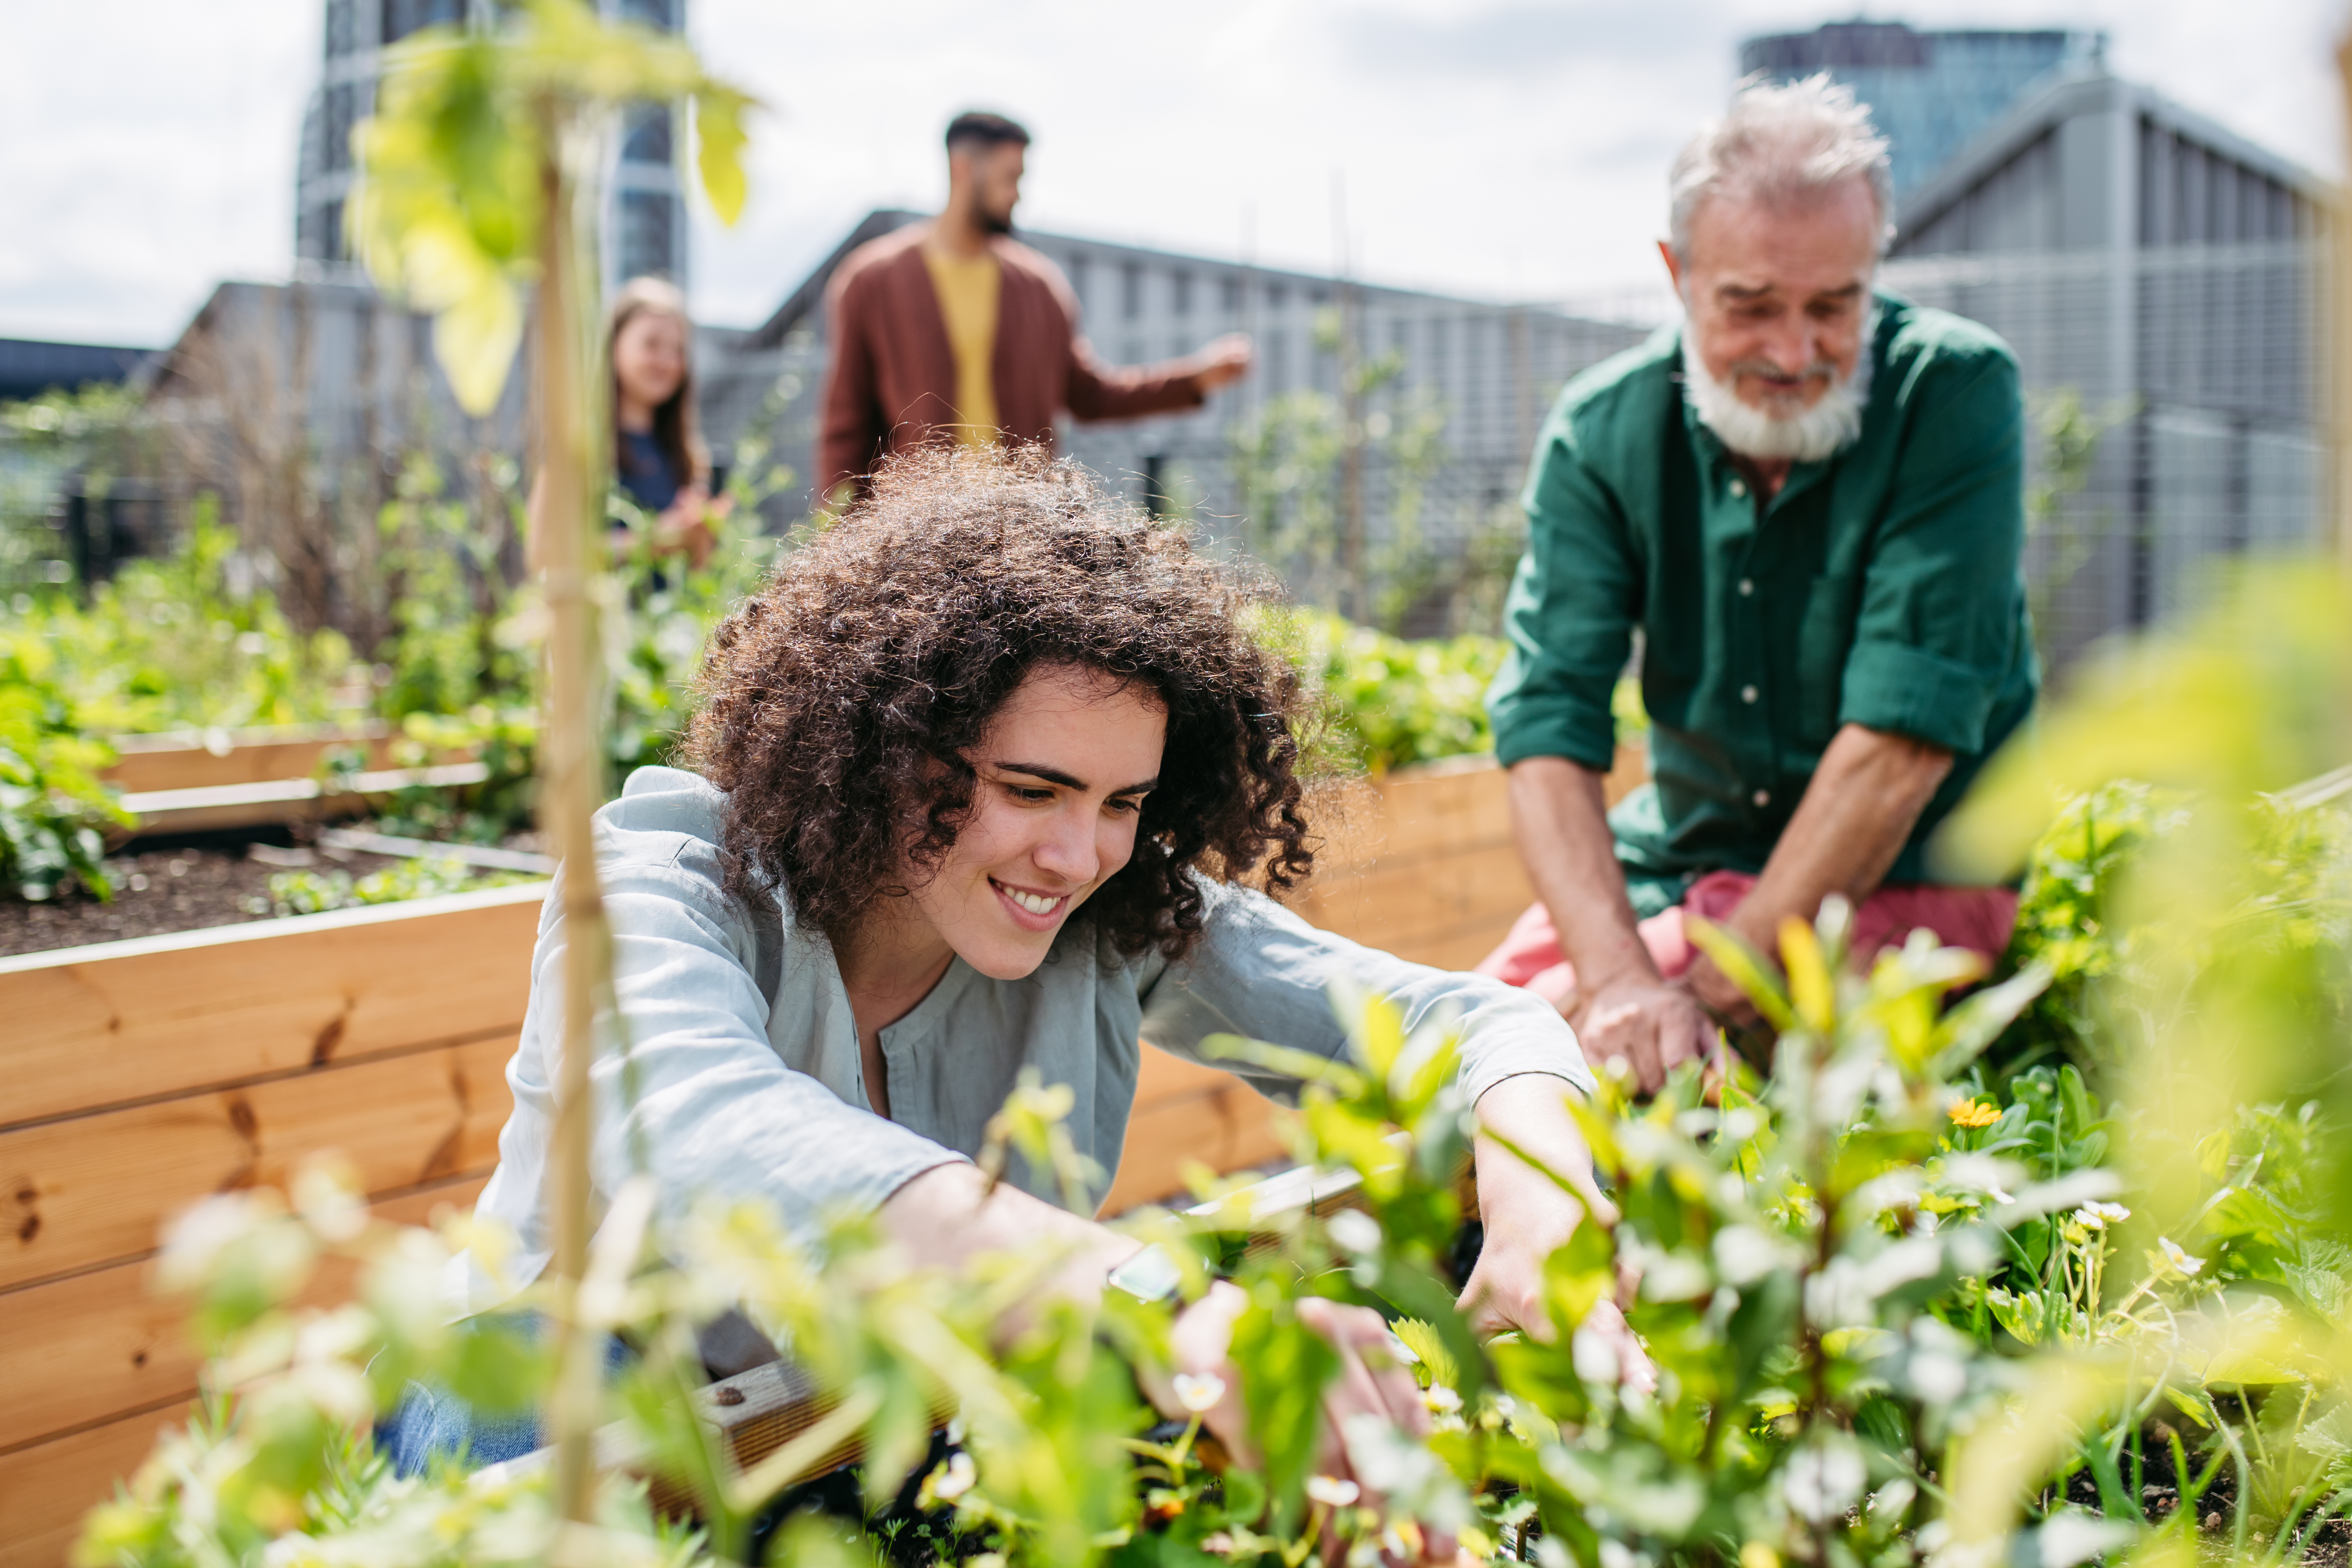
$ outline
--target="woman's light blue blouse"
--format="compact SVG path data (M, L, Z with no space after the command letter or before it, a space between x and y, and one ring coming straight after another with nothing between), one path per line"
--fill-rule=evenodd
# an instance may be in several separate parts
M718 842L724 796L697 774L645 767L594 823L630 1073L616 1029L606 1032L593 1073L598 1100L593 1179L601 1204L645 1161L672 1218L702 1194L768 1198L794 1231L813 1238L830 1212L877 1207L913 1175L979 1152L986 1125L1026 1066L1076 1093L1068 1128L1078 1150L1115 1174L1140 1065L1139 1038L1193 1060L1207 1036L1232 1032L1339 1058L1348 1047L1329 999L1336 981L1391 997L1412 1026L1433 1016L1458 1015L1463 1029L1460 1086L1467 1102L1514 1074L1550 1074L1590 1092L1593 1083L1568 1026L1540 999L1491 980L1415 965L1313 928L1254 890L1209 885L1205 934L1186 960L1126 959L1097 944L1083 918L1071 923L1037 972L1017 981L991 980L957 959L928 998L880 1034L892 1118L869 1110L856 1026L829 942L782 914L781 938L770 937L773 1005L761 983L759 920L723 890ZM467 1264L450 1283L463 1310L481 1310L539 1275L552 1244L547 1184L565 931L560 895L545 902L520 1045L507 1071L515 1103L478 1215L509 1228L519 1244L498 1284ZM1245 1067L1240 1074L1272 1098L1295 1100L1296 1081ZM1050 1175L1027 1170L1015 1157L1007 1176L1051 1201Z

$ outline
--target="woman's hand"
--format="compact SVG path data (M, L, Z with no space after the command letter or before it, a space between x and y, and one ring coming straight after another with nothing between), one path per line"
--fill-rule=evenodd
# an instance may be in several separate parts
M1481 1126L1473 1154L1485 1241L1458 1303L1476 1332L1492 1333L1516 1329L1540 1342L1556 1338L1545 1285L1544 1263L1588 1219L1613 1226L1617 1215L1593 1180L1590 1153L1565 1101L1572 1089L1563 1080L1540 1073L1507 1078L1482 1096L1475 1110ZM1626 1386L1654 1389L1655 1372L1615 1300L1605 1297L1596 1303L1577 1331L1611 1353ZM1574 1186L1573 1194L1505 1146L1506 1142L1532 1156Z
M669 505L656 518L649 542L656 556L685 554L691 569L700 570L718 543L714 522L723 519L731 506L731 498L723 498L714 504L706 488L698 481L681 489Z
M1315 1468L1318 1474L1355 1481L1342 1436L1352 1417L1371 1414L1419 1436L1430 1430L1428 1407L1413 1377L1392 1357L1390 1330L1376 1311L1309 1296L1296 1302L1300 1321L1328 1342L1339 1354L1340 1368L1322 1390L1323 1445ZM1144 1390L1163 1414L1176 1420L1201 1414L1203 1426L1238 1462L1254 1463L1239 1373L1228 1354L1235 1326L1249 1306L1248 1298L1238 1287L1222 1280L1180 1315L1171 1331L1171 1375L1146 1374ZM1424 1542L1423 1563L1449 1563L1456 1552L1453 1539L1433 1536ZM1197 1400L1211 1391L1219 1396L1202 1412L1185 1400L1188 1392ZM1363 1500L1377 1508L1382 1500L1366 1488Z

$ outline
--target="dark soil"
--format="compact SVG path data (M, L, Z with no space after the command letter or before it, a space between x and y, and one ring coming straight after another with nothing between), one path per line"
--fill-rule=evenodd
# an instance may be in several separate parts
M148 848L135 844L108 861L115 889L110 903L79 891L38 904L13 897L0 898L0 957L276 918L267 909L270 876L305 864L318 869L339 868L358 878L396 862L393 857L300 848L280 835L279 843L220 841ZM248 906L253 900L266 905L258 914Z
M2160 1525L2180 1507L2179 1487L2161 1424L2155 1424L2143 1438L2140 1498L2147 1522ZM2225 1463L2199 1500L2200 1533L2211 1546L2225 1550L2231 1542L2236 1514L2235 1469ZM2306 1521L2298 1526L2305 1540L2301 1556L2288 1559L2307 1568L2346 1568L2352 1563L2352 1519L2336 1518L2313 1530ZM2095 1513L2103 1512L2097 1484L2086 1468L2068 1478L2065 1500ZM2252 1552L2260 1554L2270 1543L2256 1534L2248 1541ZM2128 1487L2133 1474L2128 1453L2122 1461L2123 1479ZM2190 1449L2192 1470L2201 1473L2204 1461Z

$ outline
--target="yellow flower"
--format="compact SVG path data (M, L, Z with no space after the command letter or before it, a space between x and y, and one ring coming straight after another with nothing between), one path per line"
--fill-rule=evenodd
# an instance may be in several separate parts
M2000 1113L1999 1108L1988 1100L1980 1100L1971 1098L1962 1098L1950 1107L1948 1114L1953 1123L1965 1128L1979 1128L1990 1125L1997 1120Z

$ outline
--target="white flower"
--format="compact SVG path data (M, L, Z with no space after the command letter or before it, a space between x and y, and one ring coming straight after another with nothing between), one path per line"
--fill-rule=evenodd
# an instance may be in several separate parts
M1811 1522L1820 1525L1843 1512L1861 1494L1867 1479L1861 1455L1849 1442L1828 1442L1799 1450L1789 1461L1782 1474L1782 1492L1793 1512Z
M1172 1382L1179 1401L1187 1411L1195 1415L1203 1415L1216 1406L1225 1394L1227 1386L1223 1379L1213 1373L1197 1374L1180 1373L1175 1374Z
M2165 1258L2171 1268L2185 1277L2193 1277L2201 1271L2205 1262L2203 1258L2188 1253L2168 1237L2159 1237L2158 1241Z
M934 1498L942 1502L951 1502L971 1489L976 1482L976 1468L969 1453L958 1452L950 1455L940 1468L932 1477L930 1489Z
M1358 1210L1349 1209L1334 1214L1328 1222L1328 1229L1333 1240L1349 1252L1359 1254L1369 1254L1378 1251L1382 1238L1379 1225L1372 1217Z
M1924 1401L1933 1405L1948 1405L1966 1392L1967 1373L1964 1364L1954 1357L1940 1352L1914 1352L1909 1363L1909 1377L1914 1389Z
M1462 1399L1456 1391L1443 1384L1433 1384L1423 1393L1424 1403L1432 1412L1439 1414L1454 1414L1462 1408Z
M2095 1200L2076 1210L2073 1217L2078 1223L2091 1229L2101 1229L2110 1222L2120 1222L2129 1217L2130 1211L2122 1205Z
M1319 1474L1310 1478L1306 1484L1306 1493L1313 1501L1335 1508L1348 1507L1356 1502L1360 1495L1360 1488L1352 1480Z

